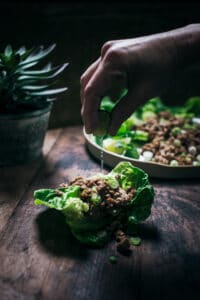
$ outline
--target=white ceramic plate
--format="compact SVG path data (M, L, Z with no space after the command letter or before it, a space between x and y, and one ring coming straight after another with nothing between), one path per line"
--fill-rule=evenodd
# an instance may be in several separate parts
M94 136L91 134L87 134L83 128L83 133L85 137L87 146L89 151L93 156L99 160L101 160L101 153L103 150L103 158L104 164L110 167L115 167L116 164L122 161L127 161L132 163L133 165L142 169L146 172L152 177L163 178L195 178L200 177L200 166L171 166L157 163L153 162L146 162L113 153L106 150L101 147L95 143Z

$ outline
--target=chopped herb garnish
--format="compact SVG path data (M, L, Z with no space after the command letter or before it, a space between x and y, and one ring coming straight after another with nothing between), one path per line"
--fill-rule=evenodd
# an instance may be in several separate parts
M141 238L139 237L131 237L129 240L131 245L138 246L141 244Z
M117 257L115 256L111 256L110 255L109 260L111 264L116 264L117 262Z

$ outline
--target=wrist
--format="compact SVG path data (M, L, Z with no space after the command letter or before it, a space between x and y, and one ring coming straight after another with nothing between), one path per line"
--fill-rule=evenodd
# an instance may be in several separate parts
M200 61L200 24L192 24L173 31L171 33L172 40L174 40L175 50L175 65L178 71L179 70L183 70Z

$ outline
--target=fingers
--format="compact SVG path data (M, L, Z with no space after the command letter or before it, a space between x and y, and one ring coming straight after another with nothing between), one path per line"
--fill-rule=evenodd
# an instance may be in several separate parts
M82 112L82 116L85 127L87 133L92 133L97 126L98 122L98 111L102 97L104 96L109 88L110 83L109 72L106 72L104 68L103 69L102 64L99 64L97 68L83 90L83 94L82 94L84 101L83 99Z
M123 97L120 101L114 108L112 112L111 118L111 122L109 127L108 132L111 135L115 135L122 123L128 118L129 118L138 106L146 101L145 95L139 87L136 91L136 89L128 92L127 95Z
M120 101L114 108L112 112L111 118L111 122L109 127L108 132L111 135L115 135L121 124L132 114L133 110L133 103L132 105L133 100L132 98L132 94L128 93L127 95L123 97Z
M127 88L127 82L126 61L123 48L122 51L118 49L111 48L104 53L104 57L99 58L87 71L83 74L81 82L82 86L81 92L82 102L82 112L81 110L82 117L85 127L87 133L91 133L97 128L98 124L98 112L102 98L105 96L110 96L113 90L115 90L119 87ZM109 45L106 46L109 47Z
M100 58L97 60L92 64L90 66L83 74L81 77L81 93L80 91L81 101L83 105L84 99L83 95L84 91L84 90L87 84L91 78L97 68L100 61Z

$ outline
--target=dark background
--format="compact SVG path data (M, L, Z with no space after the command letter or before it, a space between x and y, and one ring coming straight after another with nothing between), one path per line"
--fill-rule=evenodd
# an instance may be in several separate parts
M0 2L1 52L9 42L14 48L23 45L27 47L42 45L48 46L49 44L56 43L57 45L56 49L51 57L52 63L59 64L67 61L71 64L65 72L62 81L62 85L67 85L69 89L65 95L60 96L54 107L50 122L50 127L54 127L77 124L81 124L80 111L80 98L79 94L80 86L79 80L81 75L91 62L95 60L99 55L102 44L108 40L134 37L168 30L192 23L198 23L200 20L200 4L191 1L177 2L142 1L138 2L132 1L101 1L94 3L91 1L47 1L43 0L33 1L7 1ZM196 65L188 74L182 74L182 78L179 78L163 97L169 100L181 102L189 96L200 94L199 74L200 70Z

